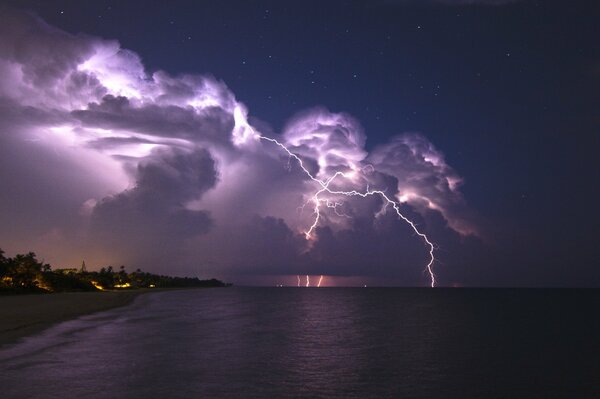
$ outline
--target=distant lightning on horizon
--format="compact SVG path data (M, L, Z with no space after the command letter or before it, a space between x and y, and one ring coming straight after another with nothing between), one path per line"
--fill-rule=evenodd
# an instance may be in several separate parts
M310 276L308 275L306 275L306 282L304 286L306 287L310 287ZM321 287L321 284L323 280L324 275L320 275L320 277L317 284L317 287ZM301 280L300 275L297 275L297 286L300 287L301 285Z

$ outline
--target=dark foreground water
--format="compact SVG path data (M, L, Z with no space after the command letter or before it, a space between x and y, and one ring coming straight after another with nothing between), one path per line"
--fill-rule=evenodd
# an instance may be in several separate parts
M0 352L0 398L239 398L320 397L353 398L383 397L404 398L600 398L600 290L409 289L259 288L234 288L163 292L140 296L133 305L63 323Z

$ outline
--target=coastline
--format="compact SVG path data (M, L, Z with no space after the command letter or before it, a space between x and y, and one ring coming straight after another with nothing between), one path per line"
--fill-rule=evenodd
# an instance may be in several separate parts
M137 290L100 292L72 292L45 294L33 294L0 296L0 349L17 342L22 338L38 333L55 324L82 316L94 313L128 305L138 296L146 293L163 291L163 289L141 289Z

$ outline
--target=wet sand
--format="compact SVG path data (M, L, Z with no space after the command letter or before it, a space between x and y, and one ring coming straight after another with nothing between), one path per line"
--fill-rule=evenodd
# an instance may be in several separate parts
M16 342L21 338L41 331L54 324L88 314L126 305L132 302L136 296L154 290L130 290L132 291L108 292L78 292L5 296L0 296L0 347Z

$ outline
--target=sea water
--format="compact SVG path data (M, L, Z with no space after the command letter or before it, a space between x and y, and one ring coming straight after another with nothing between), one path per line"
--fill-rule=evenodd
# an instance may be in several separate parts
M62 323L0 351L0 398L6 398L342 398L600 398L600 291L560 289L424 289L376 288L233 288L157 292L138 297L132 305Z

